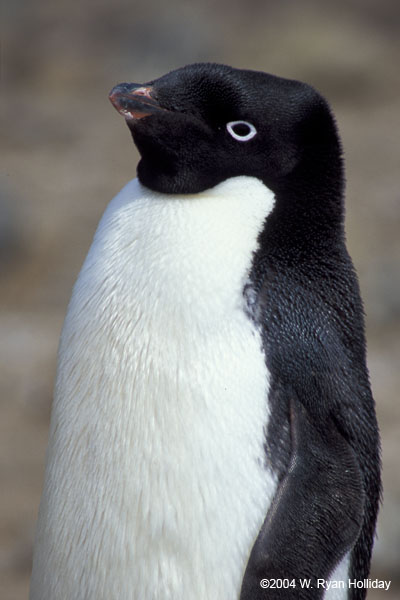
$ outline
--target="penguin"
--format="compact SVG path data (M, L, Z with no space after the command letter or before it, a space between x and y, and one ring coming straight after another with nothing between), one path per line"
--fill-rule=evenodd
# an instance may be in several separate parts
M367 369L363 311L356 274L346 249L344 229L344 171L341 144L333 115L327 101L310 85L269 74L204 62L180 68L145 84L119 83L110 93L111 103L125 119L141 157L135 178L107 206L74 288L61 335L44 485L35 540L30 600L282 600L362 600L367 589L348 584L368 577L381 486L379 435Z

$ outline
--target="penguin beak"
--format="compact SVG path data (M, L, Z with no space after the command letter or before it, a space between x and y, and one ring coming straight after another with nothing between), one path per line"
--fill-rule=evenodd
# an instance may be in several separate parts
M138 120L163 110L154 98L152 94L153 90L152 86L144 86L140 84L130 83L122 83L115 86L111 91L109 95L109 99L115 108L127 121Z

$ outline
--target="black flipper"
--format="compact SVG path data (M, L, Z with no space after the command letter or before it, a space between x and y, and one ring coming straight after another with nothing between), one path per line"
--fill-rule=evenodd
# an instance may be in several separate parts
M363 520L364 495L362 475L354 451L341 434L332 419L325 421L323 434L312 422L303 405L294 397L289 400L291 437L291 456L288 468L280 483L273 502L251 552L242 585L240 600L280 600L285 598L316 600L323 597L324 587L317 588L317 578L327 579L346 552L357 540ZM259 584L262 579L285 579L294 580L295 587L263 589ZM300 579L312 579L310 588L301 589Z

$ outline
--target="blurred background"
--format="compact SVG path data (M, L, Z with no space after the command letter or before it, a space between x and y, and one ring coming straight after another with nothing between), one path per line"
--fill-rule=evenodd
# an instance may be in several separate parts
M366 310L369 365L383 442L384 493L371 577L392 580L389 592L369 592L370 600L400 598L400 483L399 479L400 375L400 208L398 172L400 77L399 73L400 7L398 0L273 1L265 0L167 0L79 0L9 0L3 11L3 160L0 205L1 312L0 317L0 593L4 600L27 599L35 522L42 484L58 340L71 289L106 204L135 173L137 155L124 121L108 103L108 90L121 81L144 82L190 62L211 61L260 70L310 82L328 98L336 114L344 146L347 171L347 243L358 271Z

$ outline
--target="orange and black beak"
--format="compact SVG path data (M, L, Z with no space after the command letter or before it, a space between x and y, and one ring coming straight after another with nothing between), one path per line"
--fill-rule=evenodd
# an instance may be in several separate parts
M122 83L115 86L111 91L109 95L109 99L117 111L128 120L138 120L163 110L153 96L153 88L150 86L143 86L142 84L128 83Z

